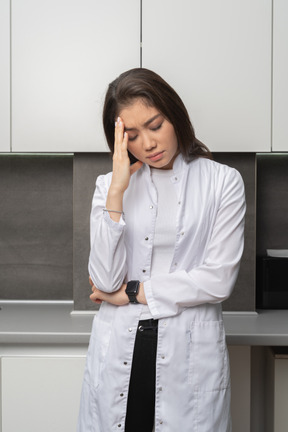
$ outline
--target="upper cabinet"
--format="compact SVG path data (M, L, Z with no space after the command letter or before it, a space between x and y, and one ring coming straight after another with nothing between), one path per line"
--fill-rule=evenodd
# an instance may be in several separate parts
M272 147L273 151L288 151L288 130L287 126L288 120L288 66L288 28L287 24L288 20L288 4L287 0L274 0L273 27L273 93L272 116Z
M10 0L1 0L0 3L0 152L10 152L10 17Z
M157 72L167 80L179 93L187 107L198 138L205 143L213 151L226 151L254 152L271 150L271 38L272 0L243 0L239 1L223 0L143 0L143 30L142 65Z
M140 65L140 1L130 0L119 1L87 0L13 0L11 12L12 28L12 151L17 152L83 152L108 151L102 129L101 112L104 96L109 82L124 70Z
M213 151L234 152L259 152L288 151L288 137L286 116L288 100L288 26L288 2L284 0L152 0L12 0L0 0L0 152L44 152L87 152L108 151L102 129L101 112L108 83L124 70L140 66L140 37L142 33L142 66L155 70L167 80L179 93L188 109L198 138Z

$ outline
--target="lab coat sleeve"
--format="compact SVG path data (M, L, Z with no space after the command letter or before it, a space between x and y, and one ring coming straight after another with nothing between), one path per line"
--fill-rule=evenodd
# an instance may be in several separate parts
M111 219L108 212L102 211L106 206L106 202L109 185L109 175L97 177L96 186L92 202L92 208L90 218L90 243L91 247L90 252L88 268L90 277L97 288L105 292L112 292L118 290L123 283L127 271L126 264L126 252L124 240L125 222L122 215L118 224Z
M156 319L176 315L182 312L185 308L207 303L220 303L229 297L234 287L238 273L244 244L244 232L245 198L243 181L238 171L232 169L225 178L221 192L220 202L211 236L207 244L203 263L190 271L180 270L167 274L157 275L144 283L144 290L151 314Z

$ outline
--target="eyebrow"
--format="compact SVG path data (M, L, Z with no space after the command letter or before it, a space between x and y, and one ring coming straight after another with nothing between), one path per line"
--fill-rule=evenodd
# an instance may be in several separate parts
M151 118L146 121L143 125L145 127L146 127L156 119L163 114L159 113L157 114ZM124 130L127 131L131 131L137 129L135 128L128 128L124 127Z

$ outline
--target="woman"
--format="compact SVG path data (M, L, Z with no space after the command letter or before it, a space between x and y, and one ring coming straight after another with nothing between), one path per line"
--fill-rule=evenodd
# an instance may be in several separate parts
M238 272L243 245L245 203L243 181L236 170L212 161L209 150L196 139L187 111L178 95L160 76L143 68L125 72L109 85L104 105L103 118L105 134L113 156L113 172L97 179L91 214L91 250L89 262L93 301L101 304L100 310L94 319L83 385L78 432L110 432L114 431L137 432L151 432L154 426L156 432L222 432L231 431L230 412L230 388L229 365L222 318L221 302L231 294Z

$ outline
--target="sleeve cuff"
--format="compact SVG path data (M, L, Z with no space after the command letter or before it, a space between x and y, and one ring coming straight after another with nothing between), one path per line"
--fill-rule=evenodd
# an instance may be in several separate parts
M105 221L108 225L108 226L117 231L122 231L124 226L126 225L122 214L121 215L119 222L114 222L116 221L112 220L108 212L104 211L103 212L103 216Z
M154 300L152 292L152 287L151 280L149 280L143 283L146 300L150 311L154 319L158 319L160 315Z

